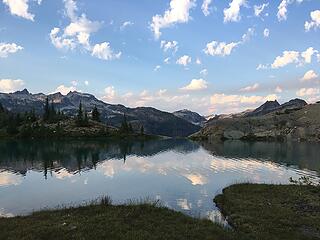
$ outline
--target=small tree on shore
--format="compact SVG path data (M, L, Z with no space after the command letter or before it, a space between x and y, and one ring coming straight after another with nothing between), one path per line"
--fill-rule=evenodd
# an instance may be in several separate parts
M98 122L100 122L100 113L97 108L96 106L95 106L92 112L92 120Z

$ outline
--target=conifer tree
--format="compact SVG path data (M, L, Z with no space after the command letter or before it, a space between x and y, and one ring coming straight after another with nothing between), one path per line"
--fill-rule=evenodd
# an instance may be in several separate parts
M47 96L46 100L44 110L43 120L46 121L50 120L49 119L50 113L49 100Z
M96 106L95 106L92 112L92 120L95 121L100 122L100 113L97 108Z

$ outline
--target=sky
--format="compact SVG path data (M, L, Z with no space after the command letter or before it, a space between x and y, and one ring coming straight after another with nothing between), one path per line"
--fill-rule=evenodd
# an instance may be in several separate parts
M320 101L320 0L141 0L137 1L127 0L0 0L0 92L12 92L26 88L33 93L47 93L60 92L65 95L70 91L79 91L93 94L98 98L108 103L123 104L130 107L147 106L170 112L186 108L204 115L239 112L257 107L268 100L277 100L281 103L294 98L301 98L311 103Z

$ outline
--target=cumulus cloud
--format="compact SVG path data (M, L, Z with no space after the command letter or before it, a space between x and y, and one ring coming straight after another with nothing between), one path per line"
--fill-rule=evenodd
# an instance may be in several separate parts
M275 100L279 98L277 95L273 94L265 96L259 96L255 95L251 96L241 95L233 95L219 94L215 94L210 97L211 107L212 111L218 112L231 113L238 112L257 107L258 104L261 104L267 101L271 101Z
M179 47L178 46L178 42L176 41L168 41L162 40L160 44L161 50L162 48L164 52L168 52L166 51L171 50L174 52L178 52L177 51Z
M318 50L316 50L312 47L310 47L304 51L300 53L299 51L284 51L281 55L276 57L274 61L271 65L266 64L268 65L259 64L257 68L257 70L262 69L266 69L270 67L274 69L281 68L293 63L294 63L298 66L301 66L305 64L310 64L312 61L312 57L318 53Z
M10 93L21 89L25 84L23 80L19 79L15 80L11 79L0 79L0 92L6 93Z
M255 16L259 17L262 13L267 6L268 8L269 3L264 3L261 5L254 5L254 12Z
M210 5L212 2L212 0L203 0L202 6L201 7L202 11L205 16L209 16L211 11L211 9Z
M306 31L310 31L313 27L315 29L320 28L320 10L315 10L310 13L311 20L310 22L308 21L305 22L305 29Z
M240 9L241 7L246 5L246 0L232 0L230 4L229 2L229 8L225 8L224 11L224 22L237 22L241 20Z
M115 53L113 51L110 46L110 43L106 42L104 42L100 44L97 44L93 47L92 52L92 56L94 56L100 59L107 60L119 59L120 58L122 53L121 52Z
M7 43L1 42L0 45L0 58L7 58L9 55L10 54L16 53L18 51L23 50L23 47L20 46L14 43Z
M181 57L176 61L177 64L182 65L186 67L187 65L191 63L192 59L190 56L186 55L185 55Z
M255 32L255 29L253 28L248 28L247 32L244 34L243 35L241 40L237 42L233 42L229 43L223 42L214 41L207 43L206 47L203 51L208 55L215 56L227 56L231 54L234 48L241 44L244 44L251 39Z
M116 94L114 86L109 86L104 89L104 93L105 93L103 97L103 100L107 102L113 102L114 98L115 100Z
M300 53L296 51L284 51L282 55L277 57L276 58L271 66L272 68L277 69L275 68L280 68L292 63L298 63L299 61L299 57Z
M134 25L134 23L130 21L126 21L121 25L120 30L122 31L126 29L128 27Z
M266 38L268 38L270 34L270 30L267 28L265 28L263 32L263 36Z
M196 60L196 64L199 65L203 64L202 63L200 59L198 57ZM319 57L319 59L320 59L320 58Z
M307 50L301 53L301 54L302 59L303 57L304 63L311 63L312 59L312 56L317 53L319 52L312 47L309 47Z
M302 97L316 95L320 93L320 89L316 88L303 88L298 91L296 93L297 96Z
M29 10L29 0L3 0L3 3L8 6L9 10L12 15L16 15L16 16L24 18L28 20L34 21L34 19L35 15L30 13ZM40 3L41 5L41 1L37 1L39 5Z
M56 27L52 29L49 35L52 43L55 47L59 49L72 50L79 47L82 51L91 52L91 55L100 58L98 59L109 60L119 58L121 55L121 53L113 54L113 53L108 42L103 42L99 44L92 45L90 41L91 34L96 32L102 27L102 22L94 21L89 20L85 14L77 15L78 8L75 0L64 0L65 8L65 14L70 20L70 24L63 29L58 28Z
M170 62L170 57L168 57L164 59L164 63L167 64L171 63Z
M301 79L301 81L309 81L314 79L318 77L317 73L313 70L308 70L310 71L307 71Z
M76 86L73 85L68 87L69 86L61 85L57 87L55 91L55 92L59 92L63 95L67 95L69 92L78 91L76 87Z
M216 56L226 56L231 54L233 49L239 45L241 43L237 42L233 42L226 44L228 43L222 42L213 41L209 43L208 43L205 48L204 51L207 55Z
M157 15L153 16L152 21L150 25L150 27L153 32L156 39L158 39L161 35L161 29L170 27L177 23L186 23L191 19L190 14L190 10L196 6L195 1L196 0L171 0L170 3L170 9L166 10L163 16L159 15Z
M250 86L245 87L239 90L242 92L252 92L256 91L259 87L259 85L260 84L256 83Z
M208 85L208 84L205 80L201 79L192 79L190 83L186 86L181 88L181 90L188 91L197 91L207 89Z

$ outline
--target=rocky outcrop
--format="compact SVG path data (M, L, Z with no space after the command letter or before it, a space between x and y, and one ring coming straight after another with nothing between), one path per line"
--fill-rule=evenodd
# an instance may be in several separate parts
M185 120L195 125L203 126L206 121L206 118L202 116L195 112L190 111L186 109L182 110L174 112L173 113L175 116Z
M320 104L313 104L304 106L300 108L296 108L297 104L304 104L299 101L294 101L292 105L285 105L288 107L270 113L263 116L245 117L238 118L220 119L214 121L210 121L204 128L197 133L192 135L191 137L197 139L226 140L273 140L296 141L311 141L320 142ZM289 109L291 111L285 111Z
M251 112L250 112L246 115L247 117L258 116L262 116L274 111L280 108L281 105L279 104L277 100L273 101L268 101L262 105L258 108Z

